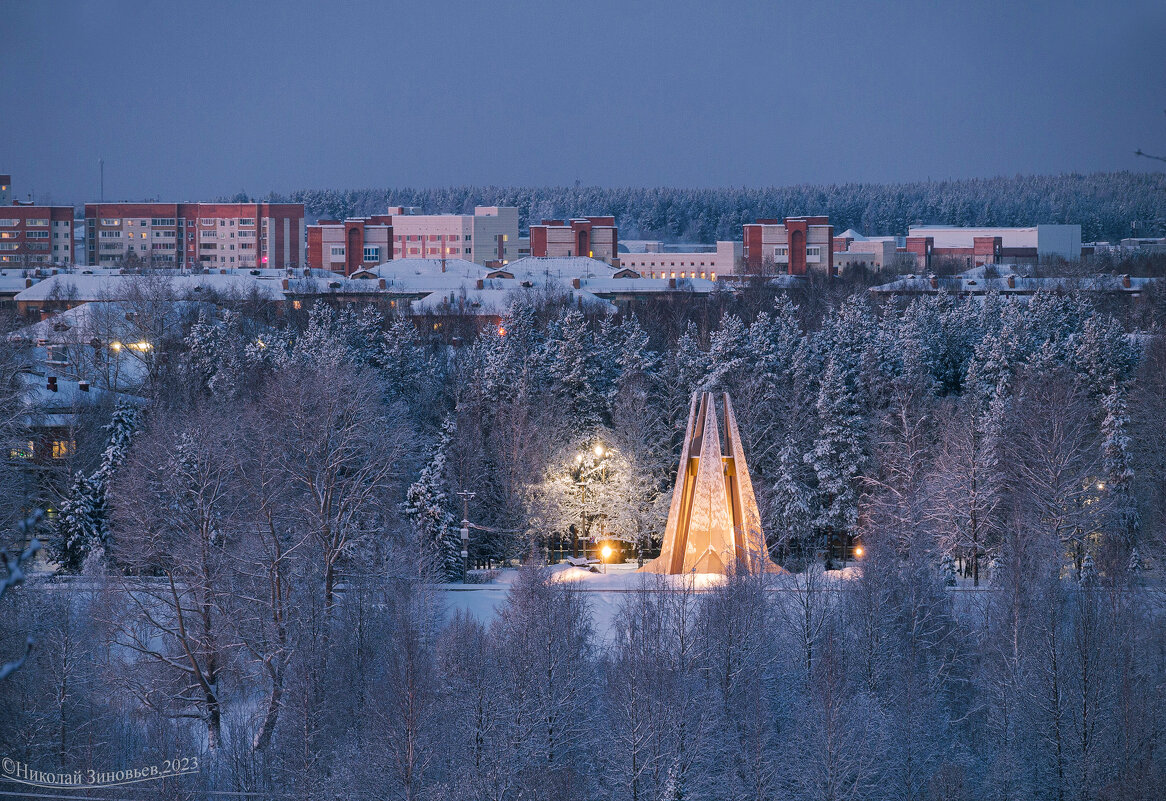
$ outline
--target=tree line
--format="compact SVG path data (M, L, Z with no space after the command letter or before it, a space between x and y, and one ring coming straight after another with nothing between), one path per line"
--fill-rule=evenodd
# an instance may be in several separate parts
M1163 236L1166 231L1166 173L1117 172L909 182L893 184L850 183L767 187L687 188L596 187L592 186L542 187L458 186L439 188L304 189L268 195L270 201L304 203L309 216L337 219L383 213L390 204L418 208L424 213L471 213L476 205L518 206L522 226L548 219L597 214L614 214L622 237L709 243L717 240L741 239L741 226L761 218L827 214L838 233L851 227L867 235L905 235L910 225L937 224L960 226L1027 226L1039 224L1081 224L1083 241L1115 241L1128 236Z

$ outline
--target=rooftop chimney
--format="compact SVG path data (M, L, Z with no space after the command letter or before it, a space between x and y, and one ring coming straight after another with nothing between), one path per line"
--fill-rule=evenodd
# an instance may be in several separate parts
M933 275L929 277L931 289L938 289L939 284L937 276Z
M1009 275L1007 278L1007 284L1008 288L1013 289L1016 287L1016 282L1015 275Z
M581 288L581 282L580 278L572 278L572 287L577 290Z
M48 376L47 381L47 387L48 391L57 392L58 390L57 376Z
M378 289L382 290L386 289L386 279L380 278L378 281Z
M1131 277L1127 274L1122 274L1121 279L1122 287L1127 289L1131 288Z
M78 382L78 387L79 391L84 392L89 392L90 386L87 381L82 380Z

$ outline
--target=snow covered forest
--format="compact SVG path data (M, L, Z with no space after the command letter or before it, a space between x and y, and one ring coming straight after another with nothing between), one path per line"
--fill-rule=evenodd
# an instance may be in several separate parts
M138 785L134 798L200 798L202 789L301 799L805 799L809 800L1154 799L1166 796L1166 637L1161 576L1166 513L1166 355L1160 309L1096 308L1087 296L892 299L880 305L840 284L784 294L758 287L683 301L637 301L613 316L534 290L518 295L502 322L456 341L374 308L316 306L279 318L249 303L196 306L149 354L137 405L124 403L86 417L67 471L43 478L41 504L58 510L39 530L59 574L33 577L0 599L0 663L36 641L26 662L0 683L0 754L46 771L107 770L199 756L198 775ZM857 188L736 191L599 190L392 192L393 202L449 209L484 201L516 204L534 218L578 211L611 211L645 235L714 239L756 216L820 209L844 227L899 230L918 216L968 223L1082 220L1088 237L1112 236L1162 176L1124 174L863 188L868 203L846 209ZM693 390L731 393L772 556L793 575L737 577L701 590L655 576L620 596L613 622L599 625L590 595L543 568L546 553L594 525L642 554L659 543ZM470 557L484 582L503 564L524 564L492 618L448 613L449 580L460 578L461 493L474 526ZM331 217L379 210L390 194L294 195ZM861 539L864 556L845 570L826 570L820 545L835 536ZM601 442L610 457L584 501L576 491L579 452Z
M905 235L910 225L937 224L960 226L1025 226L1037 224L1081 224L1083 241L1115 241L1128 236L1166 236L1166 173L1120 172L934 181L893 184L842 184L755 188L687 189L683 188L529 187L462 186L445 188L389 188L302 190L269 196L272 201L305 203L307 215L333 219L384 213L389 204L417 207L424 213L471 213L475 205L518 206L522 226L541 220L596 214L614 214L623 239L641 238L704 243L741 237L741 226L759 219L812 214L828 215L837 232L852 228L868 235Z

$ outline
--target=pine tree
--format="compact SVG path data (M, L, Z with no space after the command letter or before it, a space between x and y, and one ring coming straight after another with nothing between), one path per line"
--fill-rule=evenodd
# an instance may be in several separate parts
M52 554L67 570L78 570L89 554L97 548L104 548L109 539L108 504L109 489L113 476L126 457L135 435L141 424L141 411L129 401L119 401L114 410L111 421L105 428L109 438L98 467L89 477L77 474L66 498L62 503L56 535L52 548Z
M1132 488L1134 472L1131 466L1130 439L1128 435L1129 415L1124 391L1114 383L1103 399L1105 415L1102 425L1103 444L1102 449L1103 470L1105 477L1105 492L1108 499L1108 512L1120 540L1126 547L1132 547L1136 541L1140 520Z
M781 551L796 550L803 559L813 550L811 538L814 516L812 491L803 480L804 461L792 445L787 445L782 449L778 462L778 473L776 482L773 487L771 500L773 508L772 525L766 529L771 533L769 538ZM784 558L784 554L778 553L778 559Z
M951 587L958 586L957 573L954 559L950 553L945 553L941 561L940 571L944 586Z
M1092 554L1086 553L1082 562L1079 579L1079 583L1082 588L1091 588L1097 586L1099 578Z
M52 546L53 557L68 571L79 570L88 553L101 542L104 536L102 514L103 500L100 496L99 487L93 479L78 473L74 478L67 495L60 503L56 538Z
M423 544L431 549L443 576L449 581L456 581L461 578L462 568L460 536L456 528L456 520L449 508L450 499L446 491L445 464L447 451L457 428L452 417L445 421L431 460L423 469L417 481L407 489L404 513L414 526Z
M704 378L702 389L706 391L717 392L729 391L732 395L737 386L744 378L751 360L751 353L748 332L740 318L735 315L728 315L721 319L721 325L710 336L710 346L707 356L707 372Z
M813 469L817 479L817 506L819 511L815 526L824 537L849 534L855 527L858 515L859 483L867 462L865 449L866 427L857 395L853 370L846 370L844 359L831 355L822 376L817 403L819 427L813 448L804 458Z
M593 340L585 317L577 309L571 309L557 323L547 344L547 368L556 396L567 415L568 421L574 433L588 432L600 426L609 415L606 400L601 393L598 365L593 355Z

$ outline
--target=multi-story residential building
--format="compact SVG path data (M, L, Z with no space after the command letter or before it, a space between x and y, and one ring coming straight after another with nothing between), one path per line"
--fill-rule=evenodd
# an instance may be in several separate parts
M539 225L530 225L530 256L538 258L559 258L580 256L598 259L609 264L619 258L618 247L618 230L613 216L577 218L568 220L543 220Z
M22 204L0 206L0 265L20 266L44 264L67 264L72 263L74 209L70 206L41 206ZM8 180L7 176L0 176L0 180Z
M1019 264L1034 264L1048 260L1076 261L1080 259L1082 250L1080 225L1038 225L1028 227L968 228L933 226L910 226L905 245L905 252L914 256L920 270L930 270L935 259L944 259L955 262L958 266L971 267L1000 263Z
M11 199L11 176L7 174L0 174L0 205L5 206L9 204Z
M424 215L400 206L388 208L388 214L344 220L322 220L308 227L308 265L313 268L326 269L351 274L360 269L394 259L417 258L457 258L481 264L503 264L529 254L523 250L518 233L518 213L515 207L476 207L473 214Z
M86 260L94 266L126 265L127 261L156 266L217 269L228 268L295 268L305 264L304 226L304 208L301 204L238 203L92 203L86 205Z
M639 253L619 253L619 265L621 269L631 269L644 278L699 278L713 280L730 278L739 272L742 255L742 243L730 241L717 241L715 251L705 252L673 252L659 251Z
M786 272L790 275L804 276L809 269L822 269L829 275L834 275L833 256L833 227L826 216L788 217L783 220L760 219L754 224L744 224L743 229L743 259L747 273L762 274L771 267L774 272Z

